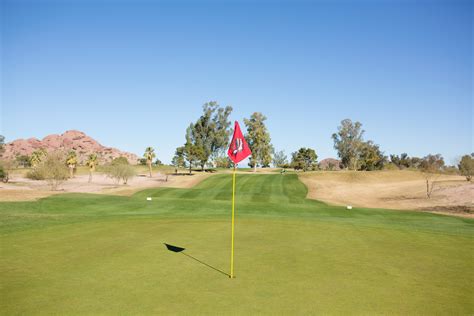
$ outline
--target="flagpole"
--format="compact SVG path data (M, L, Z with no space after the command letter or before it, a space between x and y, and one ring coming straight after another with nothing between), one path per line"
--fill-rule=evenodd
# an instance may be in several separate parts
M232 200L232 220L231 239L231 257L230 274L230 278L234 278L233 270L234 262L234 223L235 203L235 193L236 173L236 164L234 164L233 177L233 181Z

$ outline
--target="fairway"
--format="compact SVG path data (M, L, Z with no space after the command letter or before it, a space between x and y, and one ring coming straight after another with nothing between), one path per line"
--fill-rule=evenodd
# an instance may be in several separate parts
M469 315L474 313L473 291L474 275L474 220L418 212L355 208L349 211L344 208L306 199L307 189L294 174L237 174L235 279L229 279L230 241L231 174L213 175L191 189L161 188L144 190L130 197L87 194L62 194L31 202L0 202L1 232L1 289L0 314L223 314L306 314L311 313L340 314L446 314ZM167 251L164 243L186 248L185 254Z

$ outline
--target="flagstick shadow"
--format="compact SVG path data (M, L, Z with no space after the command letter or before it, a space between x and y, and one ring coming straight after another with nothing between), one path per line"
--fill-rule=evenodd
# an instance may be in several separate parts
M231 276L227 273L198 259L184 252L185 248L180 247L171 245L164 243L168 250L172 252L175 252L180 253L198 262L203 265L207 266L207 267L212 269L218 272L227 276L228 277L230 277Z

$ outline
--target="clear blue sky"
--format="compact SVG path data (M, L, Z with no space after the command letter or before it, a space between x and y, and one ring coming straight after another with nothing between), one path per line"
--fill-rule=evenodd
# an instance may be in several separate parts
M320 158L336 157L331 138L341 120L347 117L362 122L368 138L379 144L386 154L406 152L410 155L422 156L431 153L442 153L449 164L456 156L473 151L473 4L469 1L366 1L262 2L104 1L9 1L1 0L1 133L10 141L17 138L41 137L71 129L84 131L104 144L141 154L146 146L154 146L161 161L169 162L176 147L183 144L185 128L200 115L202 104L210 100L235 107L231 119L241 121L256 110L265 113L275 149L284 149L288 154L303 146L315 148Z

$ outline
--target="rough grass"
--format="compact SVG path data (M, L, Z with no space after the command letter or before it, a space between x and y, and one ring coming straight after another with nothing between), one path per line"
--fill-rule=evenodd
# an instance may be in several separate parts
M294 175L239 175L236 236L236 279L230 280L225 274L229 268L229 252L231 180L230 175L215 175L191 189L162 188L143 191L129 197L77 194L58 195L34 202L0 202L2 255L0 259L1 289L0 314L256 314L302 314L315 313L338 314L474 314L473 291L474 220L421 213L357 208L351 211L306 199L307 189ZM187 248L186 253L201 261L165 250L164 242ZM145 201L149 195L154 201Z

